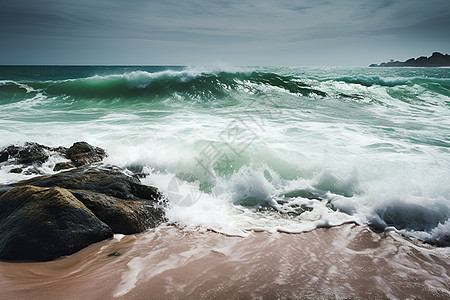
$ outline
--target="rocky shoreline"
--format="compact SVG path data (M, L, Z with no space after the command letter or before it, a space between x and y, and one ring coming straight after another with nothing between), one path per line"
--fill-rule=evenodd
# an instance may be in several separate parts
M79 142L68 148L61 147L53 148L34 143L28 143L21 147L12 145L0 151L0 162L4 168L8 164L22 166L9 170L14 173L39 174L39 167L47 161L52 153L65 157L68 161L55 164L54 171L67 170L56 174L39 176L12 184L0 186L0 259L9 260L30 260L45 261L72 254L91 244L110 238L115 234L134 234L156 226L165 220L164 210L165 200L161 193L155 188L141 184L139 178L128 174L118 167L95 164L101 161L107 156L106 151L83 142Z

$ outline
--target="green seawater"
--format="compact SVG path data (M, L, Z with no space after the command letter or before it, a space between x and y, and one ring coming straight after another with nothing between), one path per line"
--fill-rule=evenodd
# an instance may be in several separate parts
M381 228L390 228L425 240L445 244L450 234L450 68L321 68L251 67L243 68L124 66L0 66L0 147L32 141L52 146L69 146L74 142L83 140L106 149L109 155L105 163L118 165L144 175L143 182L159 187L173 202L167 213L172 222L195 228L204 227L228 233L242 234L252 228L298 232L321 226L332 226L352 221ZM8 173L10 167L0 164L0 184L16 181L27 176ZM52 173L52 164L62 158L55 158L42 172Z

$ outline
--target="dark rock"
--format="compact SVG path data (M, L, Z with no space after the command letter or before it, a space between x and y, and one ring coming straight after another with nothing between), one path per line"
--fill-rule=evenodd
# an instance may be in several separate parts
M120 256L121 254L121 252L119 251L118 251L108 254L108 257L115 256Z
M54 171L73 168L57 174L41 176L6 186L0 186L0 259L20 259L49 260L64 255L71 254L90 244L111 236L112 232L126 234L134 234L156 226L165 220L163 204L165 200L156 188L141 184L138 177L125 175L123 170L116 167L85 166L83 165L101 161L107 153L102 149L80 141L68 149L63 147L52 148L34 143L28 143L23 146L10 146L2 150L1 154L4 159L23 164L23 174L39 174L39 165L46 161L50 155L59 154L73 161L55 164Z
M0 152L0 163L12 159L12 163L20 164L27 166L33 165L38 166L43 164L48 160L50 155L58 154L69 159L73 162L71 165L61 163L54 167L59 170L87 165L96 162L102 161L107 155L105 150L98 147L92 146L85 142L79 142L75 143L69 148L61 147L53 148L36 143L32 143L28 142L23 146L18 146L12 145L5 148Z
M0 163L3 162L7 161L9 157L9 153L5 150L4 149L1 153L0 151Z
M36 143L32 143L28 142L23 146L19 146L11 145L3 149L0 153L0 162L4 162L13 157L15 163L26 164L40 163L41 164L45 162L49 158L48 151L52 148Z
M48 151L52 148L36 143L28 142L23 146L19 146L11 145L2 150L0 154L0 162L2 162L12 158L14 159L14 163L17 163L26 165L37 164L41 164L47 161L49 157Z
M51 150L60 154L61 156L66 157L67 157L67 152L68 148L64 147L63 147L59 146L61 147L51 148Z
M71 162L62 162L55 164L55 167L53 169L54 172L58 171L68 169L74 168L76 166Z
M111 167L102 169L96 168L80 168L63 172L57 174L41 176L17 183L12 184L16 186L29 185L44 187L61 187L70 190L77 199L83 203L101 220L110 226L114 233L130 234L141 232L148 228L154 227L164 221L164 209L160 206L158 202L163 200L162 196L156 188L140 184L139 179L126 175L118 168Z
M22 173L23 169L21 168L15 168L13 169L12 169L8 172L12 173L16 173L18 174Z
M42 171L33 166L31 167L26 168L23 172L24 175L42 175L43 173Z
M11 157L16 156L20 149L20 147L13 145L11 145L3 149L0 155L3 159L4 160L0 160L0 162L6 161L7 160Z
M49 158L45 152L44 148L45 146L34 143L26 143L23 147L13 145L9 146L2 150L0 157L0 162L8 161L6 160L13 158L15 163L26 164L30 164L35 161L40 163L44 162Z
M67 150L66 155L67 158L71 159L76 167L87 165L95 162L99 162L103 160L107 155L105 150L101 148L92 146L85 142L76 142Z
M161 199L161 195L156 188L140 184L139 179L124 174L121 169L112 167L106 168L96 168L83 167L67 171L52 175L45 175L13 184L16 186L27 185L32 185L42 187L60 187L68 189L86 190L93 191L126 200L139 200L143 199L148 200L157 201Z
M75 190L71 190L72 194L88 208L102 221L112 228L114 233L131 234L142 232L148 228L157 226L161 221L163 217L163 210L154 206L152 202L147 200L137 201L126 201L110 196L89 191Z
M93 243L112 237L113 233L109 227L98 219L85 205L78 200L68 191L61 188L42 188L30 186L21 186L10 190L0 196L0 259L11 259L51 260L64 255L70 255Z
M45 146L35 143L26 143L24 147L20 149L16 157L17 162L23 164L44 163L48 160L49 156L46 152L49 148Z

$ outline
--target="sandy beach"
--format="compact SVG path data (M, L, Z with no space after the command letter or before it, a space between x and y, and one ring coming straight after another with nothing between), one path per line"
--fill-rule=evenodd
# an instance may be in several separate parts
M117 235L114 239L95 244L71 256L54 261L37 263L0 262L0 281L1 299L232 299L447 299L450 295L450 249L418 244L394 233L375 233L362 226L345 225L328 229L318 229L308 233L296 234L257 232L246 238L232 237L212 232L186 232L176 228L158 228L142 234L122 237ZM121 256L107 255L120 250Z

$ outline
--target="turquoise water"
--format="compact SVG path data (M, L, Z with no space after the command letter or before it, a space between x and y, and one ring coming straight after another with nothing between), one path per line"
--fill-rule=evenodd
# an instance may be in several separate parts
M141 181L159 187L172 202L167 211L170 222L191 229L211 229L229 234L245 235L251 230L299 232L350 222L369 224L382 230L395 230L404 234L440 244L448 243L450 229L450 68L337 68L125 67L44 67L0 67L0 147L32 141L52 146L69 146L74 142L83 140L106 149L109 155L105 163L118 165L145 176ZM13 166L0 165L0 183L16 181L30 176L8 173ZM55 156L41 171L51 173L54 164L63 159Z

